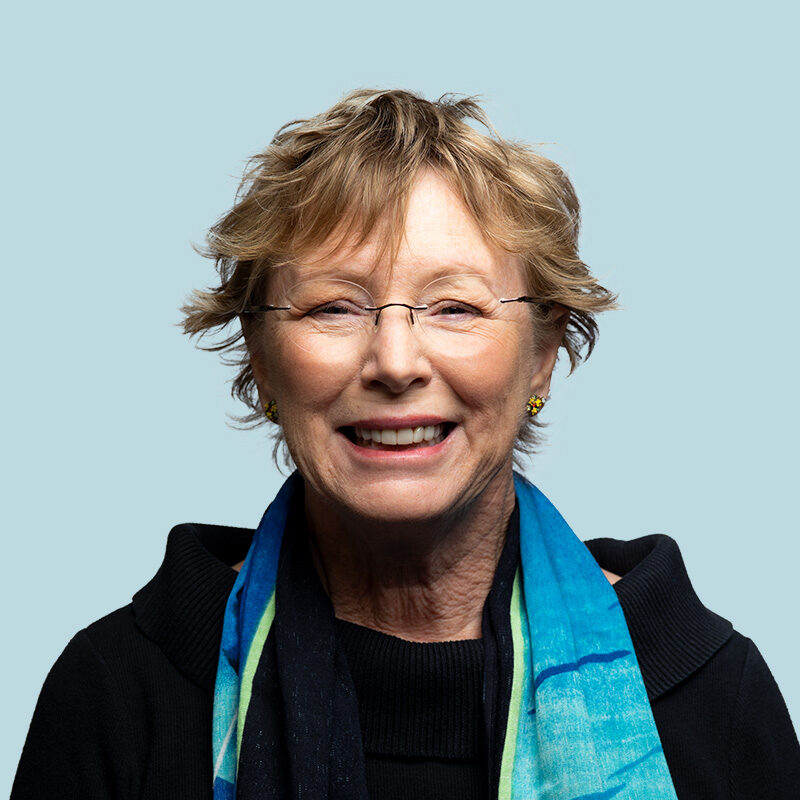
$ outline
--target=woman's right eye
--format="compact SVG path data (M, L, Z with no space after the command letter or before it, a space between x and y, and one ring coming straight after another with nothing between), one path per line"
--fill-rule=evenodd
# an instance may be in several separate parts
M331 301L320 305L315 308L309 313L313 315L345 315L354 313L358 313L359 309L353 304L347 301L338 300L340 301Z

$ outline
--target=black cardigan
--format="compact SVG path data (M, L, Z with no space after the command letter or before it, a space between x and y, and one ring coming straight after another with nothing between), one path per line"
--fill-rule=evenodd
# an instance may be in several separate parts
M253 529L190 523L175 526L169 534L164 561L154 578L135 594L131 603L90 624L71 639L47 676L37 702L12 789L11 800L115 800L168 798L172 800L211 798L211 727L213 694L225 603L237 574L230 566L244 558L253 534ZM585 542L601 567L623 576L614 586L628 625L678 799L797 800L800 796L800 746L779 687L754 643L733 629L731 623L704 607L691 586L677 543L665 534L651 534L628 542L604 537Z

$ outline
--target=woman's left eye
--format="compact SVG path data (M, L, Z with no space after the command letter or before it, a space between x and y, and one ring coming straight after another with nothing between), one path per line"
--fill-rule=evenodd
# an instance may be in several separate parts
M435 313L446 316L467 315L476 315L480 312L473 306L462 302L452 301L441 303L434 309Z

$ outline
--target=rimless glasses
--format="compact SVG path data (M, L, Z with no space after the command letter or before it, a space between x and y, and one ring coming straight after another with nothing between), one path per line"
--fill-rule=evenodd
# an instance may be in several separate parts
M521 321L519 316L511 312L511 304L526 303L548 308L553 304L531 296L499 297L481 275L453 275L437 279L427 284L413 303L397 302L377 304L369 291L359 284L339 278L313 278L302 281L289 288L277 303L252 306L242 310L243 315L273 311L277 322L285 323L299 345L310 348L350 348L353 339L378 329L383 312L394 307L406 309L408 322L434 349L453 354L478 348L484 337L496 333L499 325Z

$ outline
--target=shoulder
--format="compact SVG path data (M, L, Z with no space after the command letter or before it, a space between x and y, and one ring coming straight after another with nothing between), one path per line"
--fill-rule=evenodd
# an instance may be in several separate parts
M132 602L94 621L78 632L68 644L62 658L72 650L73 657L86 660L93 658L105 672L117 696L128 703L137 704L142 698L142 693L155 678L161 678L169 664L169 660L161 647L142 627L136 617L135 604Z
M169 535L164 560L155 576L134 594L131 602L90 623L73 635L51 667L39 693L14 780L12 800L84 797L138 797L146 771L156 769L159 785L211 785L210 771L197 765L211 745L211 705L226 600L236 577L227 560L238 556L248 537L245 530L232 542L223 526L175 526ZM162 757L169 752L170 770L159 772ZM178 791L169 796L186 796Z
M38 697L23 748L12 790L12 800L26 798L123 796L128 782L126 753L130 752L132 743L130 722L134 719L125 684L113 648L108 646L114 632L124 635L131 630L129 609L123 607L76 633L68 642L48 672Z
M196 523L185 523L173 527L168 536L163 560L155 575L134 594L130 603L94 621L75 635L60 658L60 668L76 659L91 660L104 669L109 678L120 683L120 691L129 696L143 683L168 679L170 668L202 689L213 690L225 606L237 574L230 566L246 552L253 534L251 529Z
M78 687L85 686L84 693L95 692L111 680L114 672L113 666L114 658L112 649L107 646L116 636L129 639L133 627L130 623L130 608L126 606L107 615L75 633L68 642L48 673L44 686L49 687L61 696L66 697Z
M647 535L631 540L600 538L588 540L585 544L601 568L622 577L612 585L623 610L648 694L652 701L703 666L733 636L733 627L730 621L705 606L691 582L678 544L672 537L661 533Z
M793 796L800 784L800 744L782 694L766 661L756 645L750 638L743 637L737 648L737 660L741 665L733 711L729 768L732 796L736 798ZM782 788L785 794L771 793L772 786Z
M768 800L795 797L800 780L800 744L785 701L766 661L753 640L734 629L728 639L706 662L654 702L653 712L662 744L679 795L715 797L722 787L733 800L747 800L756 797Z
M780 798L793 796L800 781L800 747L784 700L767 663L753 640L735 629L730 621L704 605L692 584L677 541L665 534L652 534L628 541L608 538L590 540L585 543L601 567L622 576L613 586L625 616L667 760L678 788L690 795L714 796L723 785L733 798Z
M137 690L148 678L148 670L161 656L156 645L141 633L135 624L131 603L102 617L75 633L69 640L47 674L38 699L35 713L46 719L56 714L61 722L79 727L90 727L97 724L114 726L115 731L120 732L119 721L132 718L140 694Z
M111 702L123 696L112 688L119 676L131 668L131 660L127 657L130 651L144 639L136 629L133 619L131 603L104 616L78 631L71 637L49 671L42 690L43 694L50 693L66 700L73 695L79 695L85 698L91 694L97 697L106 692Z

